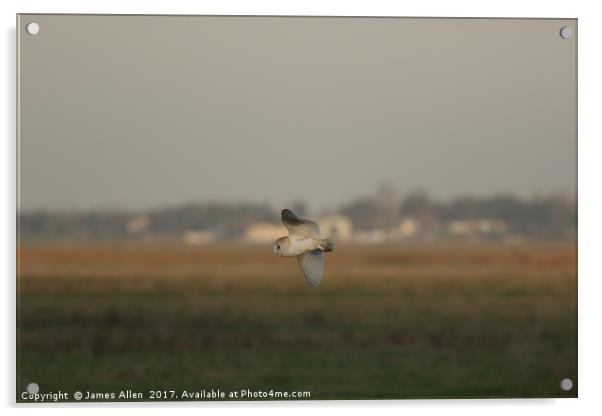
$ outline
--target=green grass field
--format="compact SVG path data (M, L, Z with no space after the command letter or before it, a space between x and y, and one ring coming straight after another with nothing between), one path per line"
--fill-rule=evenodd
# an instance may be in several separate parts
M216 245L207 247L108 245L71 246L22 244L18 254L19 267L17 401L28 382L38 382L41 393L60 390L107 392L128 389L145 393L149 390L244 390L310 391L312 399L529 397L577 397L576 247L567 245L505 246L501 245L399 246L341 246L327 258L326 277L318 290L307 287L295 260L274 257L270 247ZM560 389L560 380L567 376L576 383L569 393Z

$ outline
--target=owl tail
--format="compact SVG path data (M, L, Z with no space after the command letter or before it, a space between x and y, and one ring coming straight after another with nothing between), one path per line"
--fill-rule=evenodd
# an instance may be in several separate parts
M332 252L334 249L334 244L332 240L330 239L322 239L320 242L320 248L325 252Z

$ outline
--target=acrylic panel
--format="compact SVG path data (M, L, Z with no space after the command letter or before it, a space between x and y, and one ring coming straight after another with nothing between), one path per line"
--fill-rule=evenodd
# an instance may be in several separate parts
M275 400L577 397L577 224L576 151L577 19L98 15L17 15L18 108L17 317L17 402L97 401Z

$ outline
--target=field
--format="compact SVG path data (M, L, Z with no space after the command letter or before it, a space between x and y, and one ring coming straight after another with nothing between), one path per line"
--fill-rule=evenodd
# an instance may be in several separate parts
M70 245L22 243L18 255L18 326L17 401L28 382L38 382L41 393L60 390L107 392L129 389L147 394L149 390L198 390L310 391L310 399L334 399L490 397L577 397L577 304L576 248L569 244L525 245L341 246L327 256L326 277L318 290L308 288L294 259L276 258L269 247L234 245L188 247L173 245ZM569 376L576 384L568 393L560 389L560 380Z

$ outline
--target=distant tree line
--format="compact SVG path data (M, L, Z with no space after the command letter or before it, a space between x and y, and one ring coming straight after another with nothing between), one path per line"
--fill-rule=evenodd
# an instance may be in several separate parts
M212 202L210 203L189 203L184 205L157 209L149 212L129 211L110 212L112 211L68 212L37 211L21 213L18 218L19 232L24 237L57 238L127 238L133 235L128 225L138 217L148 217L148 225L142 234L154 234L164 236L178 236L187 230L212 231L227 240L241 236L250 224L258 222L277 222L278 214L265 204L242 203L234 204Z
M574 200L561 196L551 196L534 198L526 200L507 195L488 197L461 197L445 202L435 201L425 192L414 192L405 197L398 206L399 217L410 217L416 220L426 232L441 229L442 225L451 221L481 220L486 219L504 222L508 232L534 238L573 238L576 232L577 220L577 206ZM367 230L378 228L382 222L383 204L378 198L361 198L342 207L340 212L351 219L356 229Z
M198 204L191 203L182 206L162 209L149 213L150 220L149 230L161 234L181 233L188 230L203 230L214 231L223 238L228 239L237 238L241 236L249 225L258 222L276 222L280 216L266 204L243 203L237 204L216 203Z
M132 214L128 212L79 212L75 211L63 212L53 212L41 210L17 214L18 233L23 237L54 238L69 238L73 239L86 238L121 238L127 235L126 223L132 218Z
M525 199L508 196L480 197L462 197L447 201L435 201L425 192L415 192L398 199L391 190L384 189L376 195L356 199L329 214L344 215L350 219L355 230L366 231L396 227L403 218L411 218L419 224L423 233L436 233L449 222L487 219L505 222L507 232L537 239L556 239L575 238L577 222L577 209L575 201L559 196ZM161 236L178 236L182 233L191 230L214 232L221 239L236 239L241 237L249 225L260 222L279 223L279 212L266 204L248 203L234 204L211 202L207 203L193 203L153 210L148 212L124 211L59 212L43 211L23 212L19 214L19 229L21 236L30 238L67 239L89 238L94 239L125 239L141 233L133 233L129 226L135 218L145 217L148 223L143 226L143 234ZM307 211L303 202L296 202L290 206L301 215L306 215Z

